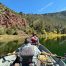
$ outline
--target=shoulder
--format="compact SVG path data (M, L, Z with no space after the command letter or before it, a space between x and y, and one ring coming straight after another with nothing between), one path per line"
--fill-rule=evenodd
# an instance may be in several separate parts
M35 49L39 50L38 47L33 45Z

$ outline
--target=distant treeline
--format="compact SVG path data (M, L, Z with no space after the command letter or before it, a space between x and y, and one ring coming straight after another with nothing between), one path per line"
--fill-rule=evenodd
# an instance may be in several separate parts
M58 33L65 34L66 32L66 14L65 16L66 12L66 11L62 11L64 12L53 13L47 14L25 14L21 12L19 14L24 18L26 18L27 22L28 22L30 27L37 31L37 32L44 33L44 29L46 32L52 32L56 31Z

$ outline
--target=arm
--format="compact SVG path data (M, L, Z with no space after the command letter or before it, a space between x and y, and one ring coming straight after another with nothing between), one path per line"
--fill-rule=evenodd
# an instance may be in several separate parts
M55 54L45 52L41 52L41 54L51 56L58 56Z
M41 52L35 45L35 50L37 54L41 54Z

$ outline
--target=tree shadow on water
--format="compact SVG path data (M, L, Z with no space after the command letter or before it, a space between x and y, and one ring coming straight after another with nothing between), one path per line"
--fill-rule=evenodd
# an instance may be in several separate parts
M0 43L1 44L0 47L0 56L3 55L5 55L14 51L21 45L19 43L18 45L18 40L14 40L16 41L11 41L7 43ZM4 46L1 46L2 45Z

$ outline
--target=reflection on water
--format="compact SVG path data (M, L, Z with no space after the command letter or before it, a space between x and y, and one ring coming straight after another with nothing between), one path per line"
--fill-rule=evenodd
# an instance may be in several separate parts
M10 53L16 50L20 45L19 43L18 45L18 40L14 40L16 41L12 41L7 43L0 42L0 56L3 55L8 54L6 53Z
M63 56L65 52L66 53L66 37L64 37L64 36L66 36L66 34L62 34L63 35L59 34L58 36L57 34L52 34L51 33L47 35L47 37L46 38L40 38L41 45L42 44L45 46L53 53L55 54L56 53L57 55ZM18 40L10 41L10 42L0 42L0 55L4 55L8 53L15 51L20 45ZM44 37L46 36L44 35ZM42 37L43 37L43 36ZM61 36L61 37L60 36ZM63 36L63 37L62 37ZM22 40L22 39L21 39Z
M57 36L56 40L54 39L49 39L45 41L44 38L40 39L40 42L45 46L53 53L55 54L55 53L60 56L64 56L64 53L66 53L66 37L64 37L58 38Z

